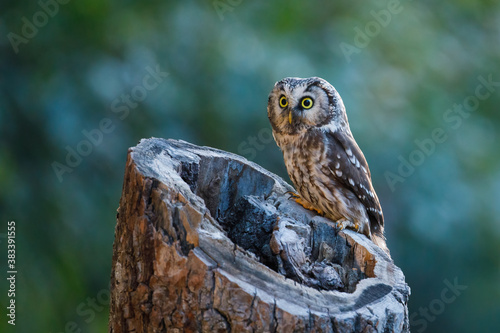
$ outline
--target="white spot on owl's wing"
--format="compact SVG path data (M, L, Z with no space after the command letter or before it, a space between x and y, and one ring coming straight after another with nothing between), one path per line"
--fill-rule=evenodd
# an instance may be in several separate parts
M336 177L342 177L343 174L342 171L338 170L339 169L335 170L335 172L329 168L328 167L329 171L333 174L332 175L334 174L338 176Z
M354 186L354 182L350 177L349 179L349 183L353 186Z
M346 152L348 156L353 156L352 152L350 148L348 148L347 147Z
M372 191L368 189L361 183L360 182L360 186L370 197L374 198L374 195Z
M335 166L336 169L339 169L340 168L340 164L338 161Z
M355 156L351 155L350 160L353 165L356 165L357 160Z
M382 212L379 210L372 207L368 207L367 210L377 213L381 215L382 215Z

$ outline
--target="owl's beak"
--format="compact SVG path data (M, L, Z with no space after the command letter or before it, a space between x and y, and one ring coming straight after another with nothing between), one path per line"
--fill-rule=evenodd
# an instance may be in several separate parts
M291 125L292 121L292 110L290 110L289 113L289 122Z

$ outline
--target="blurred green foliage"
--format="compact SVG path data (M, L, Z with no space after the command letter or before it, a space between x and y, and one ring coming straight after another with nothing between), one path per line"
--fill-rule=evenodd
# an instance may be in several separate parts
M275 81L288 76L320 76L331 82L343 97L354 136L365 153L385 213L388 244L396 264L401 267L412 290L409 306L414 332L496 332L500 324L500 197L500 158L498 147L500 88L496 85L490 95L459 119L447 110L475 95L480 83L478 77L500 81L500 4L494 0L442 2L428 1L375 1L360 3L284 0L270 2L232 1L95 1L47 0L27 2L4 0L0 20L0 204L2 268L6 267L6 223L15 220L17 245L16 332L107 332L108 290L116 209L119 203L127 150L141 139L154 136L179 139L231 151L251 159L287 179L280 151L269 138L270 128L266 114L267 96ZM398 175L401 159L420 158L415 140L429 139L436 128L444 130L446 139L414 166L414 171L391 187L386 177L388 171ZM112 129L89 147L81 146L86 137L83 132L98 129L103 119L109 119ZM449 304L441 300L447 282L468 286ZM69 148L90 152L71 168L65 160ZM147 74L157 68L169 74L154 88ZM0 305L4 310L8 303L6 288L1 288ZM54 169L54 161L69 168L58 177ZM2 333L12 329L4 316L0 322ZM347 43L352 54L344 54Z

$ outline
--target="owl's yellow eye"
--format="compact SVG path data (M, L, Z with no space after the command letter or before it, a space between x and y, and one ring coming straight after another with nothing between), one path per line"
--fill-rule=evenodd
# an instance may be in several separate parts
M279 102L279 103L282 108L286 108L284 107L288 106L288 102L286 97L285 96L281 96Z
M312 98L308 97L304 97L301 102L301 106L305 109L309 109L313 106L314 102L313 102Z

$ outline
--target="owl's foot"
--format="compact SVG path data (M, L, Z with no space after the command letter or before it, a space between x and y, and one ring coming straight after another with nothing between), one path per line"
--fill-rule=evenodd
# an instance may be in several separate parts
M324 213L320 210L315 207L314 207L309 203L304 200L297 194L293 192L289 191L285 193L288 194L290 194L290 199L292 199L306 209L309 210L313 211L319 214L320 215L324 215Z
M357 232L360 232L360 226L357 222L355 223L351 222L350 220L344 219L340 219L335 222L335 229L336 227L337 231L341 231L347 228L348 229L353 230Z
M341 231L345 229L345 225L344 224L345 220L339 220L335 222L335 228L338 230L336 231Z
M341 231L347 228L353 230L357 232L359 232L360 227L358 223L354 223L349 220L345 219L340 219L335 222L335 228L339 231Z

